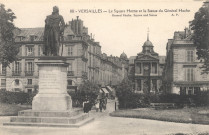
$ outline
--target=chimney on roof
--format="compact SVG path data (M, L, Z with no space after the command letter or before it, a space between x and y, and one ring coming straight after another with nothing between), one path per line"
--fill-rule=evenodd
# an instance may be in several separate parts
M174 40L178 40L181 39L179 35L179 32L174 32Z
M84 30L83 21L79 19L79 16L77 16L77 17L74 21L72 18L71 24L71 28L76 35L82 36L84 32Z

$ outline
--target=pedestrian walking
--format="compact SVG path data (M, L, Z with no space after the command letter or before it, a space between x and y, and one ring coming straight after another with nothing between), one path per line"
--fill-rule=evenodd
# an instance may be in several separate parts
M97 113L99 110L99 101L97 101L97 103L95 104L96 110Z
M102 100L100 100L99 105L100 112L102 112L103 104Z
M88 113L90 109L90 105L89 101L84 101L83 104L83 109L84 113Z

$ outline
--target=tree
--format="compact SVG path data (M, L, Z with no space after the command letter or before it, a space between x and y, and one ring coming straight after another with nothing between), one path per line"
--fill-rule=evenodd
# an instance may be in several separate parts
M130 102L132 102L131 97L132 99L132 93L133 95L134 91L132 88L132 83L131 81L127 79L123 79L121 83L120 83L116 89L116 96L118 97L119 103L119 108L127 108L131 107ZM133 102L132 104L134 104Z
M89 102L92 106L94 105L99 94L99 86L96 84L87 80L85 80L79 87L77 92L76 93L77 100L81 103L85 101L89 101Z
M128 79L133 82L134 82L135 74L135 68L134 67L130 67L129 76L128 74Z
M13 13L11 9L8 9L6 10L4 5L2 4L0 4L0 62L4 65L2 66L7 66L18 58L16 56L18 52L18 48L17 45L14 44L14 32L17 28L14 26L13 22L16 17L14 13Z
M194 44L195 44L197 48L196 47L197 51L198 59L204 62L203 66L201 68L203 69L203 73L208 73L209 71L209 2L205 2L205 4L200 8L198 12L195 13L195 15L194 19L191 23L191 29L194 30L193 38L192 39L194 40Z

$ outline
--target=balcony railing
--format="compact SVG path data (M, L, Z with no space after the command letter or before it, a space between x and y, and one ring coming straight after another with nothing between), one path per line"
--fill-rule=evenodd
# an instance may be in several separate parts
M15 76L20 76L21 75L21 71L12 71L12 75Z
M86 76L88 75L87 72L82 71L82 77L85 79L89 78Z
M25 71L25 76L33 76L34 71Z
M74 71L68 71L67 74L67 76L74 76Z

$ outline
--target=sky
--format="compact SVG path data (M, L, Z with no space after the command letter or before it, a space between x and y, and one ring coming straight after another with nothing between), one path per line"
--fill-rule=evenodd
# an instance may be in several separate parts
M199 0L198 1L188 0L146 0L136 1L134 0L127 2L123 0L118 1L108 0L107 1L91 0L83 1L85 0L73 0L69 1L63 0L58 1L54 0L38 0L34 1L18 0L0 0L0 3L3 3L7 9L10 8L15 14L17 18L14 22L17 27L22 28L44 27L44 21L47 15L51 14L53 6L58 6L60 14L63 16L66 23L71 20L76 18L77 15L80 19L84 21L84 26L88 27L89 35L91 32L94 37L95 41L99 42L102 47L102 52L111 55L116 56L120 56L121 53L125 52L128 57L135 56L142 51L142 46L147 39L148 28L149 30L149 40L153 43L155 52L159 53L159 55L166 55L166 46L168 39L173 38L173 33L176 31L183 31L185 27L189 27L189 21L193 20L195 12L203 5L203 1ZM86 13L86 10L102 10L108 12L96 13ZM72 14L71 10L78 11L73 13ZM180 9L186 12L179 12ZM130 10L135 10L135 12L130 12ZM134 14L139 16L136 17L135 18ZM116 11L120 12L122 13L116 13ZM142 16L147 14L149 16ZM81 13L81 11L85 12L85 13ZM115 16L117 15L123 15L121 16ZM166 12L169 10L171 12ZM177 12L173 12L177 10Z

